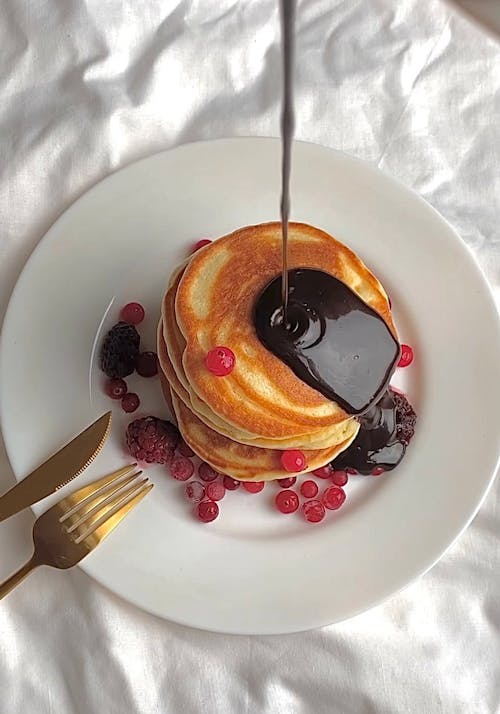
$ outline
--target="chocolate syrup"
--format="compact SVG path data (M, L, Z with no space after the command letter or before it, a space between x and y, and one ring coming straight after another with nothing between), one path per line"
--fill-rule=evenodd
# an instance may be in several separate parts
M358 473L366 475L373 473L374 469L390 470L397 466L404 456L407 445L413 436L416 417L415 412L404 396L395 394L392 390L388 390L377 403L364 414L358 418L360 429L354 442L331 463L335 469L354 468Z
M359 415L367 411L386 390L400 354L399 344L380 315L365 303L345 284L330 274L317 269L300 268L288 271L289 288L287 319L283 319L281 296L281 276L276 277L262 291L255 306L254 323L258 337L267 348L289 366L300 379L340 405L348 414Z
M282 236L282 304L283 312L286 318L288 299L288 262L287 255L288 233L288 226L290 211L290 184L291 162L291 149L294 132L295 122L293 104L294 45L295 41L294 24L295 26L296 0L281 0L280 4L282 47L283 73L283 87L281 125L282 149L282 188L280 205Z

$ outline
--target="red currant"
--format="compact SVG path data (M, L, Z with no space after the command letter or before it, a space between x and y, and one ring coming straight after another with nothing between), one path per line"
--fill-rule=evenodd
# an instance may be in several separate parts
M324 505L320 501L316 500L308 500L303 504L302 508L305 519L309 522L314 523L320 522L325 516L326 511Z
M247 492L255 494L263 490L265 484L262 482L248 481L244 481L246 482L242 482L243 487Z
M332 467L328 464L324 466L314 470L313 473L316 476L322 479L327 479L331 477L333 472L333 471Z
M149 378L155 376L158 372L158 359L156 353L151 351L147 351L140 354L137 358L135 366L137 372L141 377Z
M285 477L287 478L282 478L277 480L277 482L281 488L288 488L292 486L296 483L297 479L296 477Z
M210 500L216 501L220 501L224 497L225 493L225 488L223 484L219 481L214 481L207 484L205 488L206 497Z
M373 469L371 473L372 476L379 476L385 473L385 469L383 467L379 466Z
M285 514L293 513L298 509L299 505L299 499L297 495L294 491L290 490L284 490L277 493L275 499L275 505L279 511Z
M192 253L193 251L193 253L197 251L201 248L207 245L211 244L212 241L208 239L202 239L198 241L197 241L193 247Z
M325 490L322 495L322 501L325 507L331 510L336 510L341 507L347 497L344 490L338 486L332 485Z
M337 486L342 487L346 485L348 481L348 476L346 471L340 470L335 470L332 474L332 482Z
M196 504L201 502L205 496L205 487L201 482L197 481L193 481L186 484L185 489L185 494L188 500Z
M303 453L299 450L291 449L282 452L281 457L281 463L284 469L289 472L299 472L304 470L307 466L306 458Z
M193 475L194 471L194 466L191 460L181 455L176 455L172 460L169 466L170 472L172 477L180 481L187 481Z
M211 522L215 520L219 514L219 507L217 503L213 501L207 500L203 500L198 504L197 511L198 519L205 523Z
M221 475L206 462L202 462L198 468L198 472L199 476L203 481L208 482L214 481L216 479Z
M228 347L222 346L217 346L208 352L205 359L205 363L208 370L213 374L217 376L226 376L233 370L235 363L235 355Z
M123 379L119 378L114 378L106 380L104 388L107 395L112 399L121 399L127 392L127 384Z
M140 399L136 393L128 393L123 396L121 403L122 409L127 413L131 413L137 410L140 404Z
M235 490L239 488L241 484L241 482L229 476L225 475L223 479L223 483L226 489L229 490Z
M397 366L403 368L409 366L412 362L414 358L413 350L410 346L406 344L401 344L401 354Z
M132 325L136 325L142 322L145 316L145 311L141 304L135 302L131 302L123 307L120 313L120 319L125 322Z
M307 480L302 483L300 487L300 491L303 496L307 498L313 498L317 495L319 490L318 485L313 480Z

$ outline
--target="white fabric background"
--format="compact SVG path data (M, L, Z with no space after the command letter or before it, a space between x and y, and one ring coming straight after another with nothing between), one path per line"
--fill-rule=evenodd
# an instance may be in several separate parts
M489 714L500 711L500 485L498 481L469 530L431 572L379 608L342 624L294 636L249 638L214 635L180 627L147 615L108 593L81 572L39 571L0 605L0 711L4 714L191 714L400 714ZM26 258L54 219L80 194L104 176L135 159L188 140L235 135L278 134L279 73L277 0L0 0L0 315ZM451 222L471 247L500 297L500 238L497 224L500 205L500 47L439 0L302 0L299 15L297 96L299 137L351 152L380 166L420 193ZM23 514L0 526L0 578L8 574L29 554L31 514ZM12 479L5 455L0 453L0 488L6 488Z

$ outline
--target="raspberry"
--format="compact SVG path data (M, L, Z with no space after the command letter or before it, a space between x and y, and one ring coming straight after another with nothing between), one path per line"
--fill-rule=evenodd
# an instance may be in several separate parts
M123 307L120 313L120 319L125 322L131 325L136 325L143 321L145 315L145 311L143 307L139 303L135 302L131 302Z
M136 393L128 393L122 398L121 405L123 410L127 413L131 413L137 410L140 404L140 399Z
M206 523L210 522L216 519L219 514L219 507L217 503L213 501L208 500L204 500L199 503L197 510L198 518L202 522Z
M127 385L124 380L119 378L106 380L104 387L106 394L112 399L121 399L127 392Z
M302 508L305 519L309 522L316 523L321 521L325 516L325 507L320 501L316 500L308 500L303 504Z
M119 322L108 332L103 342L100 355L100 366L103 372L110 378L122 378L132 374L135 368L135 364L139 351L140 337L135 328L135 327L124 322Z
M414 356L412 348L409 345L403 344L401 346L401 353L400 358L396 366L404 368L408 366L412 363Z
M275 505L279 511L285 514L293 513L298 509L299 505L299 499L297 495L294 491L290 490L284 490L277 493L275 499Z
M282 452L281 457L281 463L284 469L289 472L299 472L305 469L307 465L306 459L303 453L299 450L291 449Z
M327 479L331 477L333 472L332 468L329 464L314 470L312 473L318 477L322 479Z
M155 376L158 372L158 361L156 353L151 351L147 351L138 355L135 365L135 368L138 374L143 377L148 378Z
M192 253L196 252L197 251L201 248L205 246L210 244L212 241L208 239L202 239L195 243L193 247Z
M197 504L201 502L205 496L205 487L201 482L197 481L193 481L186 484L185 489L185 494L188 500L193 503Z
M264 482L260 482L244 481L246 482L242 482L243 487L247 492L255 494L263 490L264 486Z
M331 510L336 510L341 507L344 502L346 498L345 490L337 486L333 485L325 489L322 495L322 501L325 507Z
M210 500L216 501L220 501L224 497L225 493L225 488L223 484L219 481L212 481L206 485L205 491L206 493L206 497Z
M331 479L333 483L337 486L342 487L346 485L348 481L348 476L346 472L342 470L334 470L332 474L332 478Z
M395 391L391 388L391 392L396 408L396 421L397 437L399 441L406 445L410 442L414 435L417 416L413 408L404 394Z
M131 454L140 462L166 464L171 462L174 455L174 451L180 439L180 435L176 427L171 423L152 416L134 420L128 425L126 433L126 443Z
M235 355L228 347L222 346L217 346L208 352L205 359L205 363L208 370L213 374L220 377L228 375L233 370L235 362Z
M307 480L302 483L300 487L300 491L303 496L307 498L314 498L318 493L318 486L313 480Z
M287 478L282 478L277 480L277 482L281 488L288 488L296 484L297 478L295 477L285 477Z
M225 475L223 479L223 483L226 489L229 490L235 490L239 488L241 484L241 482L229 476Z
M203 481L208 482L213 481L218 478L221 474L210 466L207 462L203 462L199 465L198 472L199 476Z
M185 456L190 458L195 456L195 453L184 440L181 440L177 448L177 449L181 455Z
M178 455L173 458L169 466L170 472L173 478L180 481L187 481L193 475L194 471L194 466L191 460L181 455Z

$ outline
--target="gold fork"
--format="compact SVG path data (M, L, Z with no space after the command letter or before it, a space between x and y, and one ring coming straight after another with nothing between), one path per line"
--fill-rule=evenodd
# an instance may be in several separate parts
M142 471L136 471L137 464L132 464L118 470L87 486L65 497L38 518L33 527L34 552L32 558L19 570L0 586L0 600L24 579L33 570L42 564L65 570L76 565L103 540L142 499L153 487L146 477L141 478Z

